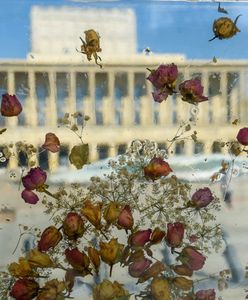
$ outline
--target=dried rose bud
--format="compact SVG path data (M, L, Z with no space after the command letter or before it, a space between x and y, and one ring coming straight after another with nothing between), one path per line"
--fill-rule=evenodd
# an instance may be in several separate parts
M42 288L38 295L37 300L55 300L64 299L64 295L63 291L66 289L66 285L65 282L61 281L58 281L57 279L53 279L51 280L46 282L44 286Z
M130 276L137 278L141 276L147 268L151 265L152 261L148 259L143 256L143 257L136 261L130 264L128 268L128 273L129 271Z
M207 290L202 290L198 291L195 295L195 300L215 300L216 298L216 294L214 289L209 289Z
M214 198L214 197L211 191L208 187L207 187L200 189L195 192L192 196L191 201L191 205L196 208L199 209L207 206L211 203Z
M238 15L240 16L237 16L234 22L229 18L227 17L222 17L214 21L213 26L214 37L208 41L211 41L217 38L221 40L223 39L227 39L233 37L238 32L240 32L236 25L238 18L242 15Z
M117 240L112 238L108 243L100 242L100 254L102 261L103 261L111 266L120 261L122 257L124 246L123 244L119 244Z
M60 142L57 136L53 133L47 133L45 137L45 142L42 146L42 148L52 152L53 153L55 153L59 151L60 149Z
M101 226L101 205L100 203L94 204L89 200L88 200L84 202L84 205L82 209L81 210L82 215L93 225L97 228L100 228Z
M100 265L101 262L100 257L99 251L92 247L88 247L87 252L88 250L88 255L94 267L97 274L98 274Z
M54 248L60 241L62 238L62 236L58 229L54 226L50 226L44 230L38 243L38 250L41 251L45 252L49 250L50 248Z
M65 255L67 260L73 268L79 271L84 273L84 275L86 275L90 273L89 264L90 266L90 260L88 256L82 251L82 252L77 249L79 248L69 249L67 248L65 251Z
M164 264L162 262L158 261L157 261L150 267L146 270L145 271L140 278L139 277L138 283L142 283L153 277L157 277L160 273L166 270L166 268Z
M183 265L194 271L200 270L203 266L205 262L206 258L207 257L205 257L193 247L192 246L188 246L184 248L177 259L181 261Z
M247 127L243 127L245 128L240 129L238 133L237 138L238 142L243 145L246 146L248 145L248 129Z
M160 243L165 236L165 231L160 230L158 227L154 229L151 235L150 240L150 244L156 244Z
M63 222L63 231L66 236L70 239L76 240L77 238L82 237L85 231L84 224L84 223L80 215L76 213L73 212L69 212Z
M29 264L33 267L47 268L52 267L54 266L54 262L53 262L48 254L40 252L38 249L32 249L28 254L27 259L28 257Z
M194 104L208 100L208 97L203 96L203 87L201 84L200 80L196 79L190 79L192 80L187 80L180 84L179 86L179 90L182 96L182 100L192 104Z
M149 178L153 180L159 179L160 177L165 176L174 171L170 168L170 167L168 163L166 162L161 158L154 157L144 169L144 173L145 177Z
M177 266L173 266L172 268L176 274L177 273L178 275L182 275L191 277L193 273L193 270L188 268L187 266L183 265L175 265Z
M130 297L129 292L125 290L121 284L116 281L112 282L108 280L104 279L100 284L94 286L93 291L93 300L126 300L130 299Z
M36 204L39 200L38 196L32 191L30 190L24 189L21 194L22 200L23 198L25 202L29 204Z
M105 208L103 216L107 223L110 224L115 223L119 216L120 212L120 204L117 202L110 202L106 208Z
M23 177L22 178L22 182L24 187L28 190L32 190L41 188L44 184L47 178L47 176L46 172L41 169L40 167L35 167L37 168L31 168L27 175Z
M167 228L167 233L166 238L167 244L168 246L173 248L180 247L182 243L184 236L184 224L180 223L181 222L178 222L174 223L168 223Z
M20 257L19 259L19 263L14 262L12 263L8 266L8 270L11 275L15 277L31 277L39 275L37 274L33 271L31 266L27 259Z
M151 283L151 290L152 296L154 300L170 300L171 298L171 293L168 280L162 277L157 277L153 279Z
M172 281L175 286L180 289L184 290L188 291L186 290L191 290L193 285L193 281L188 279L184 277L177 277L173 278L173 281Z
M150 229L146 229L148 230L141 230L137 231L130 236L129 239L129 244L134 247L143 247L148 241L149 243L151 232L153 231Z
M123 209L121 211L119 215L117 224L122 228L127 230L132 229L134 222L134 220L132 214L131 209L129 205L125 205Z
M17 95L10 95L7 93L2 95L1 110L1 112L2 116L9 117L15 116L19 115L22 111L22 106L17 97L15 96Z
M10 294L10 296L17 300L30 300L37 296L39 288L39 286L37 282L32 279L28 279L24 278L25 279L18 279L14 284L11 289Z

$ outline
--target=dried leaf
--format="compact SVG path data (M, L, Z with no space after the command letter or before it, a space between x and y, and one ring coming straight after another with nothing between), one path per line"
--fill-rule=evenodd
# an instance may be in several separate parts
M0 130L0 134L3 134L7 129L8 128L4 128Z
M81 144L73 147L70 153L69 157L70 163L74 165L77 169L82 169L85 164L87 163L89 155L89 148L88 144Z
M224 9L224 8L220 6L220 4L219 2L218 8L218 12L226 14L228 14L228 11Z

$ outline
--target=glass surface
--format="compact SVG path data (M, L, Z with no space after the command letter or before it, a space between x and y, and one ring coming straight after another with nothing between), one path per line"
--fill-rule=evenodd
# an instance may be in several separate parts
M204 268L196 273L194 278L198 283L195 290L216 288L216 299L245 299L247 284L246 274L247 256L247 209L246 196L248 161L246 151L236 156L233 149L239 129L247 127L248 119L248 68L248 2L218 2L194 1L190 2L172 1L145 1L23 0L2 0L0 14L0 93L16 94L24 109L18 117L0 117L0 129L8 128L0 137L0 184L2 192L0 203L0 271L6 270L7 265L25 255L36 246L36 240L32 234L23 234L23 226L39 227L42 231L52 223L49 215L44 214L43 193L39 194L40 201L35 205L26 204L20 196L23 189L21 179L29 170L31 161L47 172L47 184L53 193L62 185L67 188L74 182L86 189L92 176L103 178L111 173L109 158L115 159L126 152L134 140L153 140L159 149L166 149L168 161L178 179L191 185L193 191L208 186L220 199L221 208L217 213L217 222L222 225L224 242L218 253L209 254ZM151 70L157 69L160 65L174 63L179 69L175 89L163 103L154 102L152 93L156 90L147 79ZM203 95L210 99L196 105L181 101L179 84L188 79L198 79L203 87ZM102 60L90 60L80 51L85 30L93 29L99 33L102 51L97 53ZM69 155L73 147L80 142L81 126L83 143L89 144L89 163L79 170L70 163ZM228 18L234 22L238 15L236 34L229 38L214 37L213 22L220 18ZM77 277L73 299L91 299L91 284L99 282L99 278L94 280ZM54 133L60 138L61 145L59 153L52 153L42 148L48 132ZM115 268L113 279L123 281L133 293L136 288L134 278L127 278L122 269ZM219 271L230 269L228 288L218 289ZM73 118L79 130L60 123L58 119L76 112L82 113ZM166 259L175 259L165 244L158 252ZM29 143L38 149L28 161L26 153ZM189 123L191 128L180 137L181 131ZM223 172L223 162L230 164L227 172ZM101 272L101 278L108 276L106 270ZM6 145L12 154L6 156ZM90 117L89 121L83 121L85 115Z

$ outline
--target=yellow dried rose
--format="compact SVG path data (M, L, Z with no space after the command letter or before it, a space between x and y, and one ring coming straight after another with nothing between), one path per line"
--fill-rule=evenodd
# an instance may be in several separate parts
M28 260L29 262L32 267L36 267L45 268L54 267L54 263L51 259L48 254L40 252L38 249L32 249L28 254Z
M172 280L174 281L172 281L175 286L183 290L189 290L191 289L193 285L193 281L188 279L184 277L177 277Z
M101 205L102 204L98 203L94 205L90 200L86 200L83 207L81 210L82 215L93 225L97 228L100 228L101 226Z
M107 223L110 224L115 223L118 218L120 214L121 208L119 203L117 202L110 202L106 208L105 209L103 216Z
M65 282L59 281L56 278L45 283L45 285L41 290L37 297L37 300L64 300L65 298L63 293L62 293L65 289L66 287Z
M93 300L126 300L130 299L130 295L129 295L128 291L125 290L121 284L116 281L112 282L108 280L104 279L100 284L95 286L93 289Z
M171 294L169 284L167 279L161 277L159 278L157 277L153 279L151 283L151 292L154 299L155 300L171 300Z
M119 244L117 241L117 239L111 239L108 243L100 242L100 251L101 259L106 263L110 265L112 265L119 262L121 259L124 246L123 244Z
M29 262L29 261L22 257L19 258L19 263L14 262L9 265L8 268L9 271L12 276L17 277L33 277L38 275L37 273L33 271L31 266Z

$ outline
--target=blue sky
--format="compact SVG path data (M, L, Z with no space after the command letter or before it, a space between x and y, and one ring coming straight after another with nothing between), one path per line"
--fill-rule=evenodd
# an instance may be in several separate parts
M220 17L225 17L226 15L217 12L218 3L201 3L171 2L145 0L141 1L130 0L122 1L106 1L82 3L78 0L0 0L1 7L0 14L0 58L25 58L30 49L29 36L29 29L30 19L29 15L32 4L46 6L51 5L56 6L65 5L83 7L110 7L129 7L135 9L137 20L138 52L147 46L155 53L184 53L188 58L211 59L214 55L218 58L233 59L248 59L248 3L221 3L228 10L230 18L234 19L238 14L242 14L238 22L238 26L241 32L231 39L227 40L215 40L209 43L208 41L213 35L212 28L212 24L214 20Z

